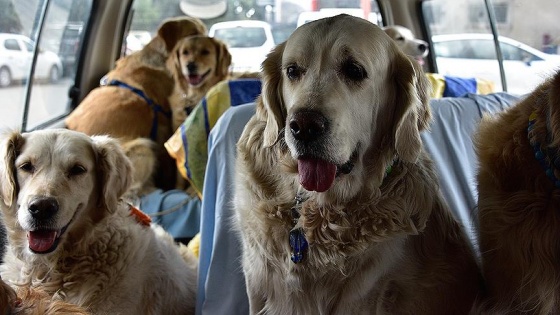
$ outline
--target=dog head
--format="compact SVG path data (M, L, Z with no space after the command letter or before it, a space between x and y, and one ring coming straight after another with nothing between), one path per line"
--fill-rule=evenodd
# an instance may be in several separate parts
M0 174L3 218L6 224L9 240L14 245L28 248L32 253L43 254L55 252L61 243L68 239L67 235L80 232L88 224L93 224L115 210L120 196L128 189L131 179L131 165L116 140L103 136L90 137L78 132L62 129L50 129L21 134L14 131L2 140Z
M231 56L225 44L218 40L210 37L202 36L192 36L181 39L177 44L173 53L173 66L179 75L180 73L188 83L190 87L195 88L207 85L213 85L227 76L229 67L231 63Z
M156 37L163 39L165 43L165 48L167 52L171 52L174 48L178 41L187 36L199 35L203 35L207 34L207 29L204 23L199 19L191 17L182 17L178 18L171 18L164 21L158 28Z
M340 15L306 24L296 30L285 43L278 45L267 57L263 64L263 86L262 101L267 121L264 133L264 146L271 146L279 139L284 138L292 158L296 161L300 184L307 190L322 192L329 190L334 183L340 193L348 196L357 194L366 176L382 179L387 165L396 154L400 160L414 162L418 159L421 149L420 131L428 127L430 116L428 101L428 82L418 64L402 53L394 43L380 28L365 20L347 15Z
M426 57L429 51L428 45L424 40L416 39L411 30L402 26L394 25L392 26L388 26L383 28L386 34L393 39L399 48L406 54L413 57L422 65L423 63L423 58Z

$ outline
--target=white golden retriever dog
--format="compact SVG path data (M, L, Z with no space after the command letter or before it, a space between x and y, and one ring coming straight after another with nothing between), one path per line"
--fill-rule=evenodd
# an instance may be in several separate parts
M382 30L368 21L345 14L308 23L297 29L288 40L274 49L263 63L263 92L254 117L248 122L238 143L234 225L241 238L243 250L242 262L252 314L467 314L478 294L481 276L472 251L463 230L453 218L441 196L435 171L422 146L420 131L428 127L430 115L427 93L429 86L418 64L402 53Z
M393 39L399 48L406 54L413 57L414 57L422 66L424 62L423 58L427 56L429 49L428 43L415 37L411 30L405 27L397 25L391 25L383 28L386 34Z
M197 261L188 251L181 253L171 237L160 227L150 226L149 218L122 201L120 197L128 189L131 179L131 166L117 141L105 136L90 137L78 132L61 129L21 133L15 132L6 135L2 141L0 170L2 215L7 229L8 244L1 271L1 278L14 284L40 288L54 297L86 308L94 314L185 314L194 313Z

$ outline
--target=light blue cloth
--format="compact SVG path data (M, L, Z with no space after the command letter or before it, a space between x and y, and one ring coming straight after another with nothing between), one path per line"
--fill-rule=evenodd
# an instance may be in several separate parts
M232 203L236 145L245 125L255 111L254 103L229 108L220 118L210 133L208 141L209 152L203 189L204 193L202 207L200 257L196 314L226 314L230 315L241 314L249 314L249 309L244 279L240 263L241 249L238 238L231 230L230 224L234 212Z
M505 93L496 93L487 95L468 94L463 97L434 99L430 103L432 111L433 121L429 131L422 134L423 143L426 150L432 158L438 172L441 190L456 219L462 223L476 250L477 249L474 221L477 199L476 175L477 169L477 159L473 144L472 138L484 113L492 114L504 110L516 102L519 98Z
M200 199L196 197L192 197L182 190L172 190L164 191L158 189L153 192L141 197L139 207L142 211L150 216L153 222L160 225L176 239L180 240L193 238L199 232L200 228L201 203Z
M211 132L209 143L209 157L204 186L204 199L202 207L201 239L199 277L196 315L235 314L248 314L249 310L244 280L240 263L241 249L237 236L231 229L230 223L233 215L232 201L235 151L235 145L246 123L254 113L254 104L249 104L227 110ZM495 113L508 107L516 101L516 97L503 93L498 93L485 96L470 94L460 98L445 98L431 100L431 106L434 119L430 131L421 134L426 149L433 159L440 177L440 183L442 191L455 216L466 228L471 240L475 241L475 232L473 226L477 196L476 189L476 177L477 161L471 137L476 129L483 113Z

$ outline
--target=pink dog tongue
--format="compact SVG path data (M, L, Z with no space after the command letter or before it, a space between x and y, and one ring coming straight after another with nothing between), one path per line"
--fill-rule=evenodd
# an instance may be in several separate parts
M304 158L298 160L298 170L300 183L306 190L311 191L323 192L329 189L332 185L335 179L337 168L335 164L319 159Z
M28 236L29 248L36 252L44 252L49 250L53 245L56 239L57 231L32 231L27 234Z
M202 80L202 76L200 75L189 75L188 78L190 84L192 85L196 85L200 84L201 80Z

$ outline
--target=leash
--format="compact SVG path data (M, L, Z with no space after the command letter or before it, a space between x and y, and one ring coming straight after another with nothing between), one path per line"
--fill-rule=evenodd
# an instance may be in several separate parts
M154 112L154 116L151 130L150 134L150 138L155 141L157 140L157 129L158 125L157 114L162 113L166 118L171 118L171 111L165 111L162 106L157 104L145 94L142 90L129 85L121 81L117 80L112 80L105 85L110 86L114 86L121 87L127 89L131 91L143 99Z

